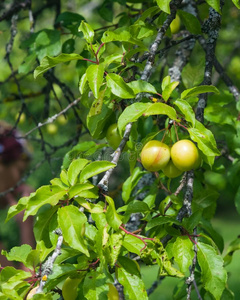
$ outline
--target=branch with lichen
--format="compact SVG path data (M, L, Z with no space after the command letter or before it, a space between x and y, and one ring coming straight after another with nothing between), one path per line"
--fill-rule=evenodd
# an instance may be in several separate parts
M61 249L63 241L62 231L60 229L56 229L58 230L55 230L55 234L59 235L58 236L57 244L53 253L41 267L41 278L39 286L36 292L36 294L40 293L42 292L47 280L47 278L52 272L53 266L56 259L61 253Z

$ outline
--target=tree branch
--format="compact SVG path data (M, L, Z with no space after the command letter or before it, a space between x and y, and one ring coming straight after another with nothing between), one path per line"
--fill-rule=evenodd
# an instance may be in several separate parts
M49 275L52 273L53 265L56 259L61 253L61 249L63 241L62 231L60 229L56 229L58 230L55 230L55 234L59 235L58 236L56 247L52 255L53 256L50 256L44 264L41 269L41 280L39 286L39 287L36 292L36 294L40 293L42 292L47 280L46 280L48 275Z

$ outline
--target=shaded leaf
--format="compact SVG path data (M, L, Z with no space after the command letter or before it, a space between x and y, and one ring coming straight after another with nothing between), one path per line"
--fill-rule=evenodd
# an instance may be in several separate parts
M120 267L117 268L117 278L119 282L123 285L124 289L124 294L126 294L129 299L134 300L147 300L148 298L144 283L143 282L140 276L140 273L135 262L128 258L124 257L120 257L118 261L120 263Z
M198 19L192 14L182 10L178 10L178 13L181 18L181 19L185 26L188 31L194 34L201 34L201 25Z
M41 75L51 68L55 67L57 64L62 63L68 62L74 60L82 60L83 58L83 57L77 54L73 53L69 54L65 54L63 53L56 57L46 56L43 58L40 64L41 65L37 67L34 72L34 76L35 80L39 75Z

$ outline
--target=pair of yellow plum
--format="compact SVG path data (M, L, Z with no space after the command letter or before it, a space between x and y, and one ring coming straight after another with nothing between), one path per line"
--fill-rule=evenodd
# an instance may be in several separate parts
M175 143L171 148L166 144L156 140L151 140L144 146L141 152L141 161L145 169L152 172L162 170L166 176L170 178L174 178L180 176L184 171L188 171L197 168L200 164L200 155L198 149L192 141L188 140L181 140ZM106 138L110 146L115 150L116 150L120 143L122 139L118 131L117 123L113 123L108 129L106 134ZM127 150L127 144L124 149Z
M200 163L200 155L198 149L192 141L188 140L181 140L175 143L171 148L166 144L156 140L150 140L143 148L141 154L141 161L145 169L152 172L162 170L165 175L170 178L174 178L180 176L184 171L188 171L195 168L199 167Z

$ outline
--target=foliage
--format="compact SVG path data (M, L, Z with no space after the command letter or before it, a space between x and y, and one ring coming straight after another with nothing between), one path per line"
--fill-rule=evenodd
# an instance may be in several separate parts
M30 291L39 284L33 299L60 299L62 286L68 278L77 279L77 299L108 299L109 284L114 282L120 294L124 293L126 299L147 299L154 289L146 290L140 271L142 265L158 266L158 281L167 276L180 278L172 299L190 299L191 289L195 287L200 299L234 299L227 285L227 272L224 266L230 263L233 253L239 249L239 239L234 240L223 257L223 238L212 228L211 221L215 214L219 192L235 200L236 210L240 212L239 163L239 91L222 66L222 60L227 56L236 55L217 38L229 39L228 27L231 22L239 26L239 5L237 1L206 0L197 2L192 0L137 1L106 0L97 2L97 8L90 17L59 7L60 1L44 4L26 1L9 5L1 4L3 11L0 21L7 34L6 48L3 63L6 67L1 76L2 118L12 120L17 115L15 126L27 131L25 137L41 145L43 161L52 161L57 150L62 159L61 171L49 181L41 185L28 197L21 198L15 206L9 208L7 221L24 210L23 222L30 216L35 216L34 234L36 241L36 250L27 245L21 245L3 253L9 261L21 262L28 268L28 272L8 266L0 270L0 299L25 299ZM141 148L152 139L163 141L170 146L181 139L190 139L196 144L201 154L202 162L199 169L186 172L180 177L169 179L161 171L153 173L144 170L139 160ZM118 149L112 151L105 139L108 128L116 122L121 139ZM169 28L177 13L180 18L181 26L179 33L172 34ZM61 129L55 140L47 131L47 124L56 123ZM49 27L44 18L50 18L56 5L55 22ZM218 180L220 173L225 182L219 187ZM18 53L25 54L24 61L19 62ZM84 1L80 4L88 8L92 4ZM27 115L27 120L20 122L22 115ZM33 148L40 152L38 144ZM235 40L233 29L232 34L233 44ZM127 151L122 152L127 142ZM110 148L111 156L106 154Z

